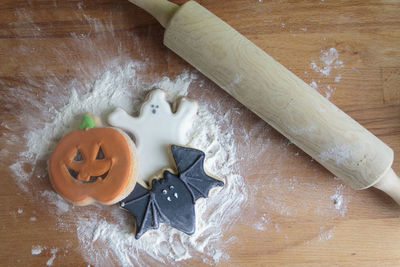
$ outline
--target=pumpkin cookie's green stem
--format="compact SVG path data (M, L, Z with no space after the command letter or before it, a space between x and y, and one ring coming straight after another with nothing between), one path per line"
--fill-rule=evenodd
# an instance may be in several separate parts
M89 128L90 130L90 128L94 128L95 124L93 119L90 115L86 114L85 113L82 117L81 123L80 123L78 128L81 130Z

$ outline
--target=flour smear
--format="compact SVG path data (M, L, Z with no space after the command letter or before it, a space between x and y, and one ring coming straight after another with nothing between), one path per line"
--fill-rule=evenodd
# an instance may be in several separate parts
M78 77L61 77L47 69L38 55L33 66L28 60L24 71L20 73L23 84L14 87L6 86L4 95L9 116L14 119L2 121L1 125L5 130L0 139L7 146L0 152L1 164L7 164L19 188L37 202L37 206L46 206L56 219L58 229L76 234L82 256L92 266L139 266L169 264L186 265L193 259L211 265L230 260L229 246L240 241L239 237L231 236L232 228L240 224L249 226L249 231L266 231L266 236L283 235L286 241L293 237L284 231L277 221L289 221L304 211L315 213L323 221L333 221L345 215L349 200L344 196L347 188L336 181L322 186L307 182L304 177L291 177L283 173L286 167L281 165L287 158L298 157L299 151L291 152L293 145L284 138L271 133L271 128L259 119L252 117L253 122L248 122L249 114L241 105L225 95L218 95L215 99L208 96L215 87L210 89L206 80L192 69L173 75L160 75L144 79L142 73L151 72L152 63L142 49L142 43L133 33L120 40L111 20L100 21L85 14L83 3L78 3L75 16L89 25L91 31L87 33L71 33L71 38L64 41L62 49L55 47L46 52L59 63L69 66L73 73L79 73ZM156 230L148 232L137 241L134 237L134 221L131 215L117 206L106 207L96 204L89 207L74 207L53 191L48 180L46 163L50 152L63 135L78 126L82 113L89 112L99 115L104 120L115 107L121 107L136 116L146 95L153 87L166 90L170 103L185 95L195 95L199 105L199 111L188 136L189 146L203 150L206 154L205 168L212 174L224 180L225 186L211 191L209 198L197 200L196 206L196 233L189 236L163 224ZM66 248L46 246L52 249L46 265L58 265L57 257L68 256ZM15 14L19 21L33 23L28 9L18 9ZM265 173L255 173L250 166L244 170L239 166L249 166L262 161L265 165ZM16 54L31 53L32 46L21 44L10 53ZM33 243L30 253L33 257L42 253L46 247ZM80 59L72 59L69 55L76 53L75 48L79 48L79 54L93 58L90 62ZM317 202L293 202L288 194L304 200L306 194ZM30 72L39 71L45 73L45 79L37 80ZM324 224L314 228L315 237L321 236ZM40 25L36 25L32 35L40 37L41 31ZM108 43L108 50L95 49L100 43ZM132 43L139 52L135 58L131 58ZM19 150L17 155L11 155L7 147L14 147ZM28 222L40 222L41 217L28 217ZM319 239L328 240L334 236L332 231ZM123 13L117 10L113 15L117 17ZM329 194L320 193L323 187ZM271 154L270 149L280 153ZM305 164L314 164L308 160Z
M342 74L338 73L338 69L339 70L344 67L343 61L339 59L339 52L335 48L331 47L331 48L325 50L321 50L319 59L319 63L313 60L312 60L310 64L310 68L315 72L320 74L323 78L327 80L333 72L334 70L336 75L332 81L335 84L339 83L342 78ZM327 84L320 88L320 80L316 81L313 79L309 85L320 92L322 94L328 99L333 95L336 89L334 85Z

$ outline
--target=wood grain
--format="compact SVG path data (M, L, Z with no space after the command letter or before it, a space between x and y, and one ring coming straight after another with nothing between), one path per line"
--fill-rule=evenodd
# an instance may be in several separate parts
M166 75L173 77L186 69L193 70L190 66L162 45L164 29L150 15L124 0L67 1L23 0L2 0L0 6L0 151L8 151L6 157L1 152L0 173L0 235L3 241L0 247L0 266L43 266L51 257L51 248L59 248L53 266L87 266L87 260L83 258L75 229L66 229L62 227L75 224L69 216L50 214L47 205L38 200L38 192L51 189L50 184L42 182L37 190L22 191L9 167L18 157L18 153L25 150L23 135L27 128L18 120L22 113L37 114L38 107L30 105L27 98L46 107L46 84L52 79L58 82L53 89L55 95L68 96L71 90L70 81L75 80L82 85L81 93L91 89L84 87L106 69L103 63L121 56L149 63L139 74L143 79L156 79ZM268 144L268 148L254 159L238 163L241 175L245 177L251 195L243 212L252 211L251 222L242 219L224 234L229 258L220 265L295 265L396 266L400 265L399 208L391 199L376 189L356 191L344 186L342 194L347 206L342 215L332 207L333 203L330 197L340 185L326 170L234 100L209 80L199 74L200 81L191 85L190 96L229 107L240 114L231 123L243 122L234 132L239 136L248 132L251 139L237 148L250 147L255 153L260 143ZM395 171L400 172L400 106L399 102L400 36L400 3L396 1L305 1L290 1L201 0L201 4L228 23L292 71L307 83L316 82L320 93L326 95L328 85L332 87L331 101L393 148L395 157L393 167ZM320 65L320 51L335 47L344 65L326 77L310 68L311 60ZM266 213L269 220L262 232L251 226ZM203 265L202 256L172 264ZM39 255L31 255L32 245L41 245L47 248ZM11 147L7 143L8 138L16 132L20 142ZM38 115L32 123L40 124L51 119ZM106 207L100 216L110 217L110 211ZM76 64L64 64L64 58L71 58ZM50 108L60 109L65 103L61 102ZM256 195L251 194L253 187L261 188ZM228 242L231 236L236 237L237 242ZM40 163L37 168L45 168L45 163ZM11 106L6 104L19 97ZM340 82L333 81L340 74ZM180 0L173 3L182 4L185 0ZM33 167L26 163L27 170ZM265 202L267 196L271 202Z

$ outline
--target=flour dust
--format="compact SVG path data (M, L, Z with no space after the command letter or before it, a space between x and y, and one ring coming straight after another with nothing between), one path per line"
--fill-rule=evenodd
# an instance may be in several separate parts
M336 74L332 81L335 84L340 82L342 78L342 74L336 72L344 66L343 61L339 59L339 52L334 48L332 47L326 50L322 50L319 58L319 62L312 60L310 64L311 69L317 73L318 73L325 79L329 79L329 78L334 69ZM332 96L336 89L337 88L333 85L328 84L321 87L321 81L319 80L316 81L313 79L310 84L310 86L317 90L322 94L328 99Z

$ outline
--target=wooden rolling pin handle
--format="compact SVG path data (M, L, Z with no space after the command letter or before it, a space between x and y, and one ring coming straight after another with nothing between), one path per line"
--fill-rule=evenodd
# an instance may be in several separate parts
M165 28L168 24L168 23L174 14L179 8L179 6L166 0L128 0L132 3L143 9L149 13L155 18L156 18L161 25Z
M375 187L381 190L390 196L400 205L400 194L399 196L400 188L400 180L398 176L397 176L392 168L391 167L388 171L374 186Z

